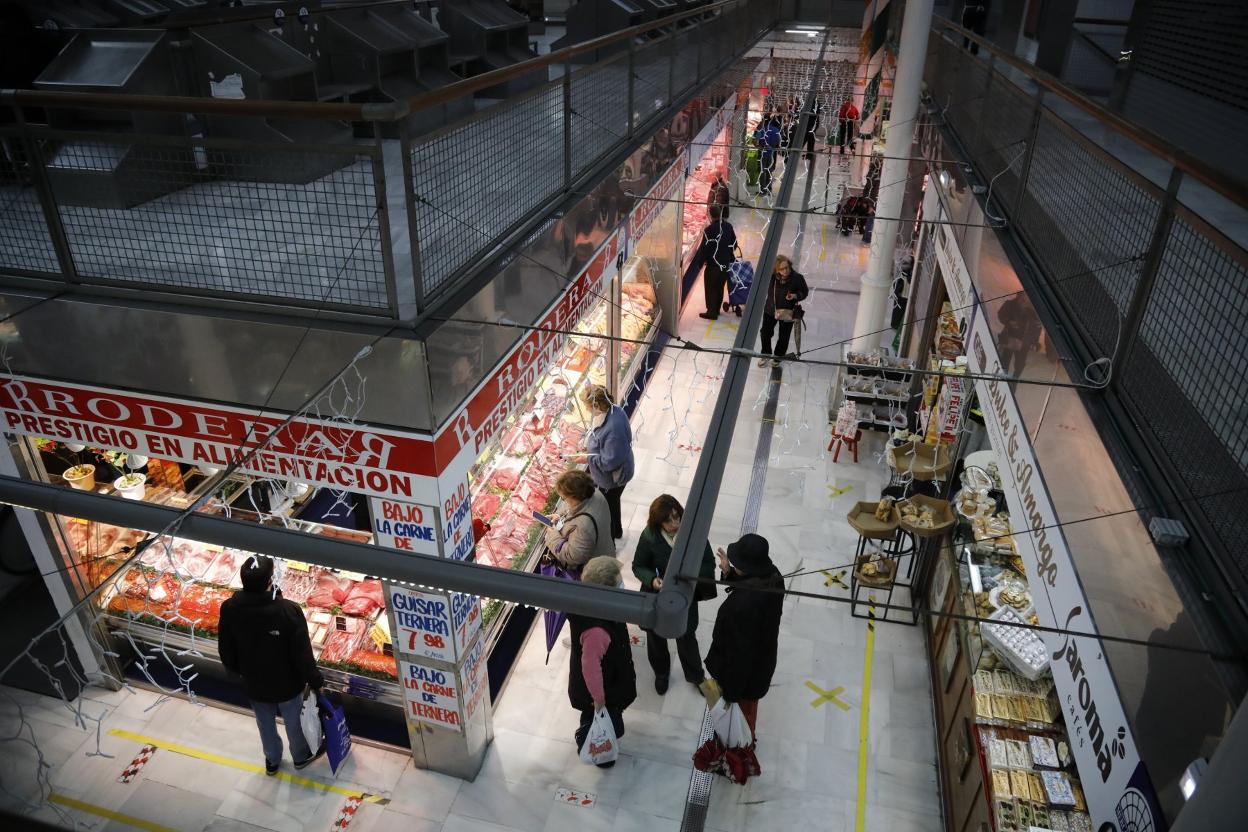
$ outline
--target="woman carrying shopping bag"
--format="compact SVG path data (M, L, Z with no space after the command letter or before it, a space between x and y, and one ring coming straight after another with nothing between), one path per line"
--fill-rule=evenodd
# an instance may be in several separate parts
M783 255L777 255L773 275L769 285L761 328L762 353L771 355L772 366L780 366L780 359L787 354L790 339L795 323L799 323L804 314L801 303L810 293L804 276L794 270L791 259ZM779 334L773 353L772 340L778 323ZM768 360L765 356L759 360L759 366L765 366Z
M568 690L570 705L581 713L580 724L573 737L583 760L589 757L602 769L614 766L614 753L603 746L599 732L604 726L595 725L597 715L604 710L609 717L618 754L618 738L625 734L622 712L636 699L636 679L627 627L622 623L569 614L568 621L572 633ZM588 561L582 573L582 583L613 587L621 586L621 564L613 557L601 556ZM595 737L595 748L586 749L586 741Z

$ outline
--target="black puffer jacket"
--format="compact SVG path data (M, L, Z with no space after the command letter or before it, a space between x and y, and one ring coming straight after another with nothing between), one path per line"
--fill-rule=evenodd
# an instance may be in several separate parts
M768 692L777 662L779 630L782 613L784 581L780 573L773 566L768 574L754 577L724 577L734 584L727 589L727 597L719 609L714 627L712 643L705 660L706 671L717 681L724 696L730 702L761 699Z
M247 694L253 701L271 703L287 701L301 692L306 684L318 689L323 682L315 661L302 609L295 602L278 597L275 601L269 592L241 590L223 603L220 612L218 643L219 653L226 670L242 676Z

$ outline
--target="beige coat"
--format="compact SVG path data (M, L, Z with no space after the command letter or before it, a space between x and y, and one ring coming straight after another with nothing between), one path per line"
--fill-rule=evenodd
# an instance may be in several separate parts
M562 516L566 519L561 529L547 528L545 535L545 544L553 558L565 566L580 567L594 557L605 555L616 556L615 543L611 536L610 511L605 496L599 491L595 491L592 496L573 509L562 505Z

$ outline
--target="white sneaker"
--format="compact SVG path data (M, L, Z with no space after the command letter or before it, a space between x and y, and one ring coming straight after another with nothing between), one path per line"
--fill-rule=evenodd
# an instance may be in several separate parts
M766 367L770 359L764 357L759 359L758 364L759 367Z
M771 363L773 367L780 367L782 363L780 359L772 359Z

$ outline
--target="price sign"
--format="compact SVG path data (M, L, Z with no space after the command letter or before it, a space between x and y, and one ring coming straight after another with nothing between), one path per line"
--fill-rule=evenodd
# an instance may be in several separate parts
M409 717L416 721L457 731L461 730L462 720L459 708L459 697L458 684L454 673L417 663L400 660L399 665L405 700Z
M404 552L434 555L439 555L439 542L436 520L437 510L431 507L379 498L370 498L376 544Z
M451 603L445 595L420 592L406 588L391 587L389 602L396 627L394 642L398 650L403 653L451 662L457 657L451 619Z

